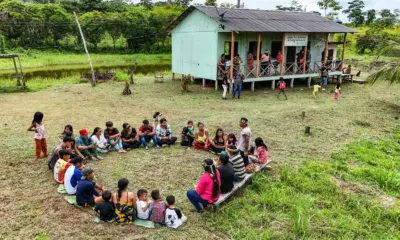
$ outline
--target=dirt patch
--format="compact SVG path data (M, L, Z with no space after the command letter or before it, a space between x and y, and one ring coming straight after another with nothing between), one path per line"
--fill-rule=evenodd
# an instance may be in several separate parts
M364 195L375 196L379 194L380 194L380 189L376 186L365 185L357 182L351 182L345 181L342 179L331 175L331 179L336 185L338 187L346 194L355 195Z
M392 208L396 206L396 207L400 207L400 203L399 199L396 198L391 196L385 195L381 195L376 198L379 203L386 209Z

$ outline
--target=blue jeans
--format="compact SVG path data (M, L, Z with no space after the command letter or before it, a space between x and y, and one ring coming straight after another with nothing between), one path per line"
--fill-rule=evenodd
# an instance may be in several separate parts
M147 147L147 143L148 143L152 140L154 145L156 146L157 144L157 139L155 135L153 136L144 136L140 137L140 139L144 147Z
M234 99L236 95L236 91L238 94L238 98L240 98L242 87L242 85L237 85L234 87L233 93L233 97Z
M197 211L197 212L201 212L203 208L200 206L200 202L205 208L209 204L208 201L205 200L201 198L195 190L188 190L187 192L187 196L189 200L195 207Z
M323 85L327 85L327 77L322 77L321 80Z
M114 149L117 150L121 149L123 148L122 144L122 140L119 140L117 144L115 144ZM112 139L110 139L106 142L111 145L112 144L116 141Z

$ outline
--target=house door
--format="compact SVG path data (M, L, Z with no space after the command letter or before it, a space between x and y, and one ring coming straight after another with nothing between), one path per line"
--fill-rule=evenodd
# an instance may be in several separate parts
M290 68L288 69L292 72L294 72L294 71L293 67L295 62L296 56L296 47L287 47L286 52L286 68Z

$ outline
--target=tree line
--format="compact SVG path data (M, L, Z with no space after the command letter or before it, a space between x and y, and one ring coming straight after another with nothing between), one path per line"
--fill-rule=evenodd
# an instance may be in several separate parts
M9 49L19 47L35 49L56 48L62 48L68 50L81 49L81 39L72 12L76 12L87 42L93 51L97 50L100 43L106 39L108 44L105 48L112 50L127 49L133 52L166 52L170 50L170 42L166 27L186 9L191 0L172 0L158 4L153 4L148 0L144 0L135 5L120 1L84 0L63 0L55 2L55 0L37 0L26 2L15 0L0 0L0 37L2 44L2 49L7 48Z

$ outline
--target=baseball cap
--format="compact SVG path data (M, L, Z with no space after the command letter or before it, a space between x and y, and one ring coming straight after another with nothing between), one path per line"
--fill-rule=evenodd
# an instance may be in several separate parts
M90 168L84 168L82 171L82 179L85 179L88 175L92 173L94 171Z
M86 129L82 129L79 131L80 135L88 135L88 131Z

